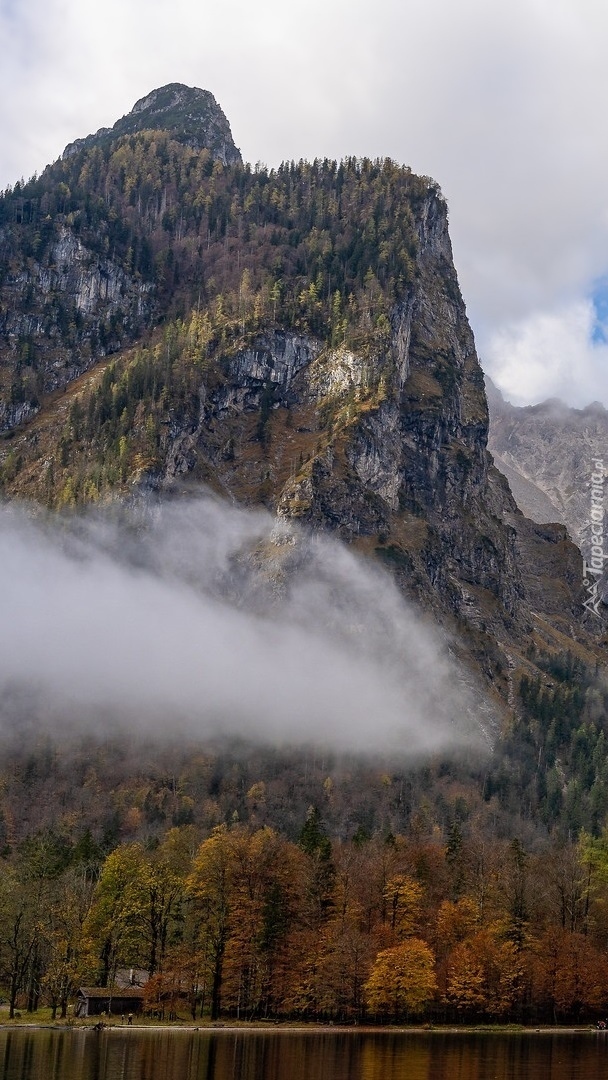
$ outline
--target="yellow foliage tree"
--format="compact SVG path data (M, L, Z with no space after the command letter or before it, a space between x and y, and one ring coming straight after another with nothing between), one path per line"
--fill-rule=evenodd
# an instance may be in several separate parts
M445 900L440 904L437 916L436 929L436 938L439 945L445 947L451 946L458 942L462 941L473 933L478 921L478 911L476 903L469 897L463 897L457 901Z
M450 957L446 994L446 1000L457 1008L459 1012L465 1013L477 1010L484 1011L487 1006L487 996L484 989L485 977L483 965L469 942L461 942L453 951Z
M396 938L400 940L415 933L419 923L423 890L422 886L414 879L405 875L396 875L387 882L384 892L384 897L387 907L387 915Z
M481 1009L494 1016L506 1016L520 997L524 975L524 957L514 942L504 937L500 926L496 925L478 932L457 945L449 955L446 1000L462 1011Z
M412 937L401 944L379 952L365 987L365 995L368 1008L374 1013L397 1016L409 1012L419 1013L432 998L437 987L435 971L435 957L429 946L420 939Z

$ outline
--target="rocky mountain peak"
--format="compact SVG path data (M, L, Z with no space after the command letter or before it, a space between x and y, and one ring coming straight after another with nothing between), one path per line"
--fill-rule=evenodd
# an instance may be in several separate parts
M173 83L154 90L136 102L129 115L144 112L160 114L166 112L172 108L195 103L204 102L205 108L210 103L216 105L215 100L210 92L195 87L191 88L184 84Z
M90 135L69 144L64 150L63 157L69 157L81 150L108 144L123 136L135 134L147 130L161 130L170 132L175 139L195 150L209 149L215 159L225 164L235 164L241 161L240 152L234 144L228 120L214 97L209 91L175 82L152 91L137 101L130 112L117 121L111 128L105 127Z

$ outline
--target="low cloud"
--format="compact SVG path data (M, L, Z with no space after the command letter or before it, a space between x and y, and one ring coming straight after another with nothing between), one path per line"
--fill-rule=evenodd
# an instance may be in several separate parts
M405 602L389 577L334 541L279 525L266 513L240 510L205 495L183 502L69 519L34 519L15 505L0 507L0 657L0 720L6 731L34 716L54 730L126 730L175 737L234 736L286 745L318 744L350 752L396 752L409 758L481 741L472 696L465 688L442 643Z

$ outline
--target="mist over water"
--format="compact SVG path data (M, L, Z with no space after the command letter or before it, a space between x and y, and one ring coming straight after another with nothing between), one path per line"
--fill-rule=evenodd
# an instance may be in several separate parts
M388 575L335 540L279 522L264 511L235 508L204 492L195 497L167 503L115 507L103 513L41 518L14 504L0 507L0 722L6 731L35 717L55 734L65 730L122 730L182 738L222 736L297 746L316 744L347 752L398 753L411 758L480 742L475 705L439 637L406 602Z

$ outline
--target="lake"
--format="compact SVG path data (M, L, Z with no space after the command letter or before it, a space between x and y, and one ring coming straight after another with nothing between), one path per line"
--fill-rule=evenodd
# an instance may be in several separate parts
M310 1032L278 1031L149 1031L113 1028L99 1033L90 1030L47 1030L18 1028L0 1030L0 1075L3 1080L578 1080L604 1080L608 1074L608 1036L593 1032L572 1034L556 1033L410 1033L395 1031Z

